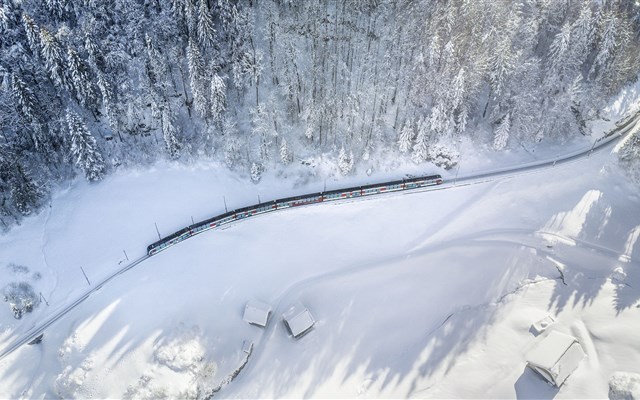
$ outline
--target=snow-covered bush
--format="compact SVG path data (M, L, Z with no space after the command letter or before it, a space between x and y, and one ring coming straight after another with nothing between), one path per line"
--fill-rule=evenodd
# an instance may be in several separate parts
M609 391L608 396L610 400L636 400L640 399L640 374L625 372L616 372L611 378L609 382Z
M264 167L259 163L254 162L251 166L250 175L251 173L251 179L253 183L257 183L261 180L262 174L264 171Z
M5 287L3 293L4 297L4 301L8 303L15 318L20 319L26 313L32 312L40 303L39 297L35 292L30 283L22 281L24 282L11 282Z
M444 144L434 144L429 149L429 158L436 166L441 167L448 170L454 167L458 164L460 154L457 150L448 145Z
M342 175L348 175L352 170L354 165L354 161L353 152L349 152L348 156L344 146L340 150L338 157L338 166Z
M636 181L640 183L640 134L636 133L636 134L629 139L629 140L621 150L619 154L620 163L628 172L631 177Z
M91 397L91 389L84 384L88 375L93 368L94 364L92 357L88 357L81 362L79 366L67 365L64 368L61 374L59 374L54 383L54 389L56 393L61 399Z

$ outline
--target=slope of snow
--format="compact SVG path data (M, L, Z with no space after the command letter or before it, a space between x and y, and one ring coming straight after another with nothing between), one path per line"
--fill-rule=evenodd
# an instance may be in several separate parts
M611 154L600 153L579 162L513 178L431 192L389 195L365 200L307 207L260 216L218 231L209 231L164 251L114 279L46 331L42 344L25 346L0 361L0 397L114 397L121 398L198 397L219 389L221 397L438 397L601 398L607 396L610 379L620 372L640 374L640 344L633 332L640 331L640 191L622 176ZM184 167L161 165L154 170L122 172L93 187L78 181L55 197L50 208L0 239L0 284L27 280L48 302L16 321L7 306L0 309L2 345L70 302L89 287L81 269L93 283L127 261L144 254L145 246L157 238L155 223L164 235L192 222L222 212L225 206L236 208L262 200L323 189L315 176L295 184L269 174L258 187L241 181L216 166ZM551 314L556 322L548 328L577 337L587 356L559 390L548 385L526 367L525 354L540 340L529 331L531 324ZM298 302L308 307L316 322L311 332L296 341L289 335L280 316ZM242 320L245 305L253 299L273 306L272 317L264 330ZM363 175L327 184L333 187L388 178L382 171L374 179ZM248 354L242 351L244 341L254 344L248 363L233 380Z

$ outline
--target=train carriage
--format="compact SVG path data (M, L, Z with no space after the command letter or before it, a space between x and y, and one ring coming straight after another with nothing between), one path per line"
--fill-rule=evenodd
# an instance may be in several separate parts
M150 256L203 231L219 227L223 225L259 214L281 209L349 198L354 198L396 191L408 190L442 184L444 179L439 175L432 175L388 182L361 186L291 197L272 201L267 203L261 203L229 212L206 220L182 229L148 246L146 251Z

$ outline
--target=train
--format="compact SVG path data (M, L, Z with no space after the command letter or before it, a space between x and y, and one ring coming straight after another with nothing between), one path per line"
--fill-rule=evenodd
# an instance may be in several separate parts
M338 200L368 196L390 192L409 190L442 184L444 179L439 175L431 175L362 186L345 188L334 190L290 197L257 204L234 210L193 224L177 231L153 243L147 247L147 255L152 256L165 249L202 232L257 215L288 208Z

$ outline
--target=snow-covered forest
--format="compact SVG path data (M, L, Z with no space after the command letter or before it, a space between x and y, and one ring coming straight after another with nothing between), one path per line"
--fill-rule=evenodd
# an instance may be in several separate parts
M94 182L120 166L147 164L163 158L188 162L201 157L215 158L259 181L261 172L311 156L331 157L346 175L361 161L376 157L407 157L417 163L432 162L448 168L456 163L456 139L466 135L499 151L514 143L532 143L584 134L587 121L595 119L609 98L637 76L640 63L640 6L634 0L448 0L328 0L306 1L282 0L0 0L0 227L7 228L45 203L51 188L79 173Z

